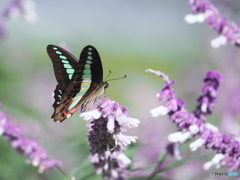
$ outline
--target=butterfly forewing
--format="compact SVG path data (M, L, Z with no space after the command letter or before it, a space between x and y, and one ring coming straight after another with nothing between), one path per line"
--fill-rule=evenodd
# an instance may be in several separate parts
M71 81L71 80L76 68L77 68L79 60L70 53L62 48L57 46L52 45L48 45L47 48L47 50L48 54L52 61L55 74L57 81L61 87L62 86L63 86L62 89L66 88L69 84Z

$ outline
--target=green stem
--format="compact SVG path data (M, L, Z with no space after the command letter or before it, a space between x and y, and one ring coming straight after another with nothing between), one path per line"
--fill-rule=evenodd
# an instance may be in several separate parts
M160 159L155 169L154 170L147 179L152 179L155 175L159 173L160 170L161 172L161 167L168 154L165 150L161 155Z
M68 174L58 166L56 165L54 166L67 178L69 178Z

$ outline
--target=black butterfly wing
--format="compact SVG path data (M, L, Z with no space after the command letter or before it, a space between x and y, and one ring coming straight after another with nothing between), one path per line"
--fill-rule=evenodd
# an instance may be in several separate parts
M75 99L69 107L70 107L71 110L71 107L82 105L82 111L85 111L90 102L92 101L97 94L98 89L103 83L103 72L101 60L98 52L94 47L89 45L85 47L82 51L80 55L79 62L79 64L73 76L72 81L75 84L73 90L76 94Z
M71 80L76 68L77 68L79 60L70 53L62 48L58 46L52 45L48 45L47 48L47 52L49 56L52 61L54 70L55 76L59 85L61 88L62 89L66 89L66 87L70 84Z
M89 45L90 46L86 46L82 51L80 55L79 62L79 63L83 63L91 65L90 66L92 81L93 83L97 83L98 84L102 83L103 79L103 70L100 56L98 52L94 47ZM82 72L84 73L82 74L87 74L87 69L89 67L85 67L86 71L86 73ZM83 80L85 79L83 78L82 78Z
M90 102L103 92L103 73L101 60L99 55L96 49L92 46L86 46L82 51L80 55L80 60L77 60L75 57L65 50L57 46L51 45L47 46L47 51L53 63L55 75L58 82L55 92L55 103L53 104L54 110L52 117L54 121L61 122L72 115L77 109L82 104L82 111L86 110Z
M71 82L71 79L77 67L78 63L78 59L71 54L69 52L58 46L52 45L48 45L47 48L47 52L49 56L52 61L55 75L56 79L58 83L54 92L54 97L55 101L53 105L54 108L58 107L62 98L63 93Z
M85 79L90 79L91 82L94 82L98 84L102 82L103 80L103 72L101 60L99 55L96 49L92 46L86 46L82 51L80 55L79 61L76 67L75 72L73 75L72 80L73 82L77 82L87 80Z

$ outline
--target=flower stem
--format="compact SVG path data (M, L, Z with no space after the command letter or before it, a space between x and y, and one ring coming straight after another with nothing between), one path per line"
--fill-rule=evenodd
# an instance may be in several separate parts
M54 166L67 178L69 178L68 174L62 169L60 169L62 168L57 165Z

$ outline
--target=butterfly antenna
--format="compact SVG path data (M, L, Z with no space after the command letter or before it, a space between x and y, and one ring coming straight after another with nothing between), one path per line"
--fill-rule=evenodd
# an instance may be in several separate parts
M124 75L126 76L118 78L107 80L108 81L117 80L126 78L128 76Z
M104 81L106 81L106 80L109 76L111 73L110 69L109 72L109 74L107 76Z

